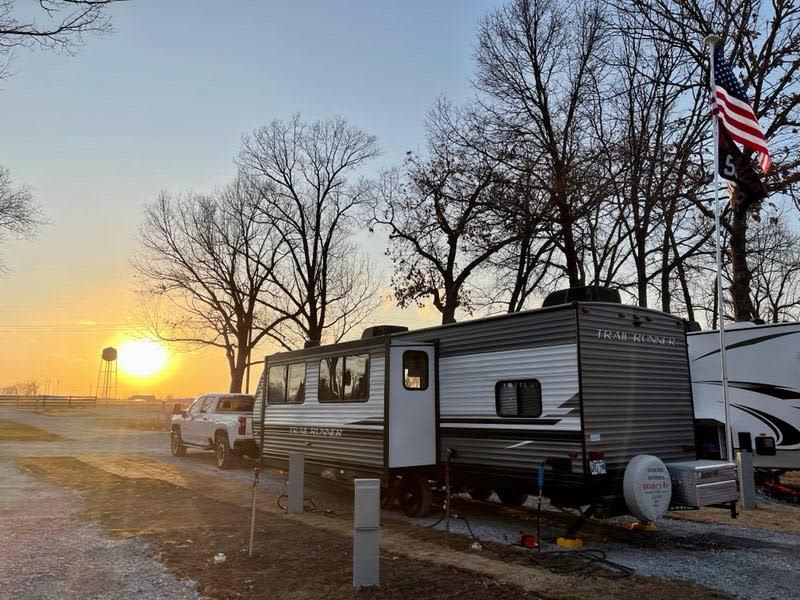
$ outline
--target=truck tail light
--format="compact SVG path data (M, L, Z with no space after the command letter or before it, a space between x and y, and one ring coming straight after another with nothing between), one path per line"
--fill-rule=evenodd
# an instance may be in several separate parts
M242 435L242 436L246 435L246 417L242 416L238 417L238 435Z

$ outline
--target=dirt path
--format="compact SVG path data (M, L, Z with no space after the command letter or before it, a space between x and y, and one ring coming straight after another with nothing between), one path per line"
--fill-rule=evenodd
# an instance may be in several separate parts
M182 576L197 578L205 593L222 598L233 597L250 589L268 589L280 597L352 597L350 562L351 518L347 515L306 514L292 517L280 514L272 495L261 492L257 560L249 562L243 555L247 533L249 493L244 485L197 473L143 457L111 456L83 456L45 460L29 458L17 459L26 469L67 486L90 492L86 497L88 518L98 520L119 536L144 535L161 550L168 566ZM635 576L624 581L593 577L563 576L512 561L500 561L491 550L473 554L455 549L468 547L467 540L450 538L451 548L444 547L442 533L429 531L423 540L396 524L382 530L382 589L369 592L367 597L415 598L459 598L505 597L567 599L592 598L638 598L645 594L650 598L717 598L724 597L694 585ZM224 566L207 569L208 561L217 550L230 556ZM187 526L186 514L197 515L200 526ZM297 558L304 572L289 564ZM233 581L250 581L244 589ZM129 511L126 504L133 503L138 509ZM275 560L286 568L275 568Z

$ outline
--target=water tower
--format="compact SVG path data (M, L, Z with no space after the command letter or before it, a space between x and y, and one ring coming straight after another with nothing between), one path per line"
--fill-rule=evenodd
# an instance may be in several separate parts
M117 393L117 350L112 347L107 347L102 350L101 355L100 369L99 369L96 388L96 397L105 399L107 403L111 396L113 390L113 397L116 401Z

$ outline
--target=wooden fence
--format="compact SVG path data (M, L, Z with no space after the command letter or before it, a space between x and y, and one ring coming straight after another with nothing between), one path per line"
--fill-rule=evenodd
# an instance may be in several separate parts
M9 407L22 409L35 410L66 408L76 408L97 407L97 398L93 396L16 396L0 395L0 407Z

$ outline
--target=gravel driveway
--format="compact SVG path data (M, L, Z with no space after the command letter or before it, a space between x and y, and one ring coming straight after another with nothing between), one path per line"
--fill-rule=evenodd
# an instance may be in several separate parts
M189 599L201 598L192 582L181 581L172 576L156 558L151 556L146 545L137 539L117 540L105 536L100 525L83 523L76 517L82 502L77 494L51 485L23 474L5 456L0 461L0 589L0 599L124 599L128 598Z

